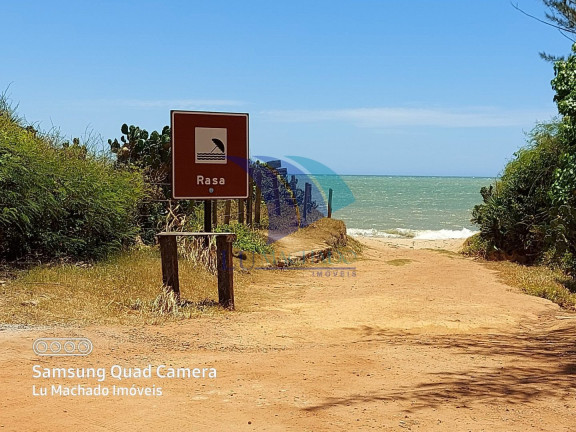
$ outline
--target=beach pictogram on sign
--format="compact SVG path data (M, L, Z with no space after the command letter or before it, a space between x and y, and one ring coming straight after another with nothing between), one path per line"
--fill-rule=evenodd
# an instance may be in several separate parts
M195 127L195 162L199 164L227 164L227 128L222 128Z

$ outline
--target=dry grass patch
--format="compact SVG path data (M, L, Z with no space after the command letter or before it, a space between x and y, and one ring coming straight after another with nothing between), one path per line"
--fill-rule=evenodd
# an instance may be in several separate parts
M461 257L461 254L457 252L451 251L446 249L436 248L426 248L423 250L426 250L438 253L444 255L449 258L452 259L459 257Z
M90 265L68 264L55 264L39 266L26 271L15 272L17 276L0 285L0 324L50 325L120 324L125 325L154 324L200 316L230 314L218 305L217 277L215 273L215 253L202 246L197 248L190 242L179 242L181 257L179 261L180 301L162 287L161 264L158 248L144 248L128 251L107 260ZM234 261L234 280L236 310L249 310L262 293L249 289L268 272L251 270L284 256L273 252L267 255L255 254L242 261L242 268L238 257ZM346 227L340 220L322 220L303 230L298 235L304 246L312 242L341 239ZM343 263L335 259L355 260L361 250L361 245L353 240L349 246L336 247L333 263Z
M392 260L386 261L386 264L394 266L403 266L409 264L413 262L413 260L409 259L396 259Z
M346 227L343 221L329 218L323 218L314 222L307 226L296 231L288 236L292 239L297 240L301 240L305 243L310 244L325 244L334 247L344 246L346 243Z
M143 323L152 324L160 323L168 319L180 319L202 314L213 314L222 313L222 309L217 306L217 278L201 266L185 260L180 260L180 281L182 302L171 307L161 284L161 269L159 251L155 248L127 252L114 258L86 267L70 264L40 266L22 273L15 279L0 287L4 297L0 308L0 322L11 324L51 324L82 325L98 323L131 324Z
M322 218L299 230L279 239L273 244L274 248L270 253L257 253L247 252L245 257L242 261L242 268L249 270L256 269L260 267L275 267L279 261L288 262L291 257L303 257L314 250L317 251L331 249L323 262L330 264L347 264L358 259L363 249L363 245L356 240L346 235L346 227L343 221L334 219ZM315 259L293 260L290 266L308 267L314 264Z
M486 264L488 268L498 271L498 275L504 283L519 288L528 294L544 298L550 300L564 308L576 310L576 282L560 270L556 270L543 266L526 266L506 261L488 261Z
M350 236L347 236L347 242L346 247L353 252L358 255L361 255L364 250L365 246L365 245L361 243L361 242Z

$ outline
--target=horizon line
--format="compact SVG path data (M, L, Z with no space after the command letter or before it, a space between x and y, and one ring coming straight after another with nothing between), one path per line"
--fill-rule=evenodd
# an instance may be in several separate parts
M337 177L344 176L350 176L373 177L412 177L435 178L467 178L490 179L496 179L500 177L499 175L492 176L482 175L437 175L415 174L337 174L315 173L297 173L295 174L288 172L287 175L298 175L321 176L333 176Z

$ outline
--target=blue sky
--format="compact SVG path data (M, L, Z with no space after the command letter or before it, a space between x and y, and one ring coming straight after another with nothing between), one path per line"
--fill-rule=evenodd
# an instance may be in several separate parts
M170 123L169 109L249 112L251 154L278 157L299 155L318 160L341 174L496 176L514 152L525 143L525 134L538 121L550 120L556 113L550 82L554 67L538 57L540 51L566 55L572 43L557 32L517 12L507 0L354 0L138 1L24 1L2 3L0 89L7 89L20 114L45 130L56 127L66 136L84 136L88 130L104 139L119 137L121 123L136 124L151 131ZM540 0L517 0L520 7L540 17L546 11Z

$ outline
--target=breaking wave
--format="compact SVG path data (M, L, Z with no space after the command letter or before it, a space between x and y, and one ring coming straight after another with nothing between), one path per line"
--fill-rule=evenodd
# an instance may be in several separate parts
M385 230L369 229L347 228L347 234L354 236L376 237L383 238L406 238L428 240L455 239L465 239L477 233L477 232L463 227L461 230L450 230L446 229L436 230L417 230L400 228Z

